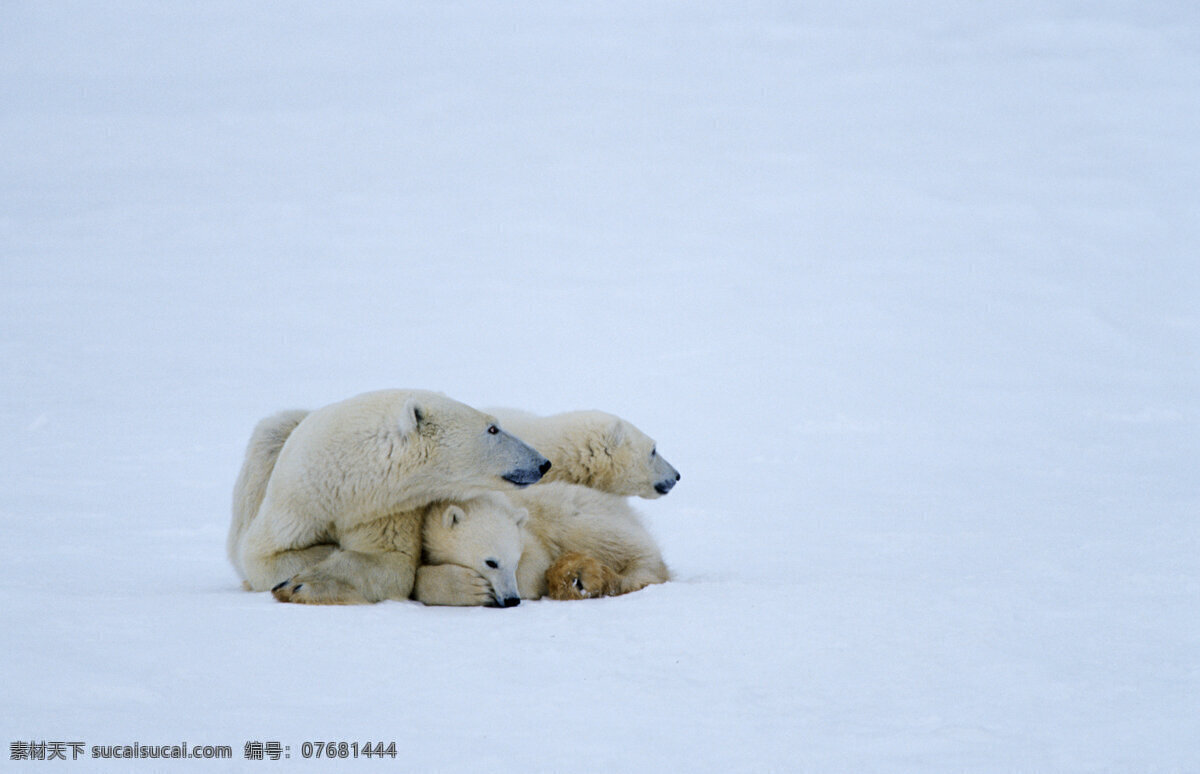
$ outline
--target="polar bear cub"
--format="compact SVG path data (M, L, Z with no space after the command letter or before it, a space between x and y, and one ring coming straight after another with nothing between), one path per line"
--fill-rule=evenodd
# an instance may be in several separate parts
M577 411L542 417L512 409L489 409L507 429L548 457L553 464L544 482L562 481L587 486L607 493L652 499L667 494L681 477L678 471L659 454L655 441L631 423L617 416L599 411Z
M481 605L514 606L522 599L537 599L547 595L565 599L628 593L669 579L669 573L656 543L625 498L562 482L541 485L519 492L484 495L467 501L433 504L427 511L423 529L424 565L418 569L414 597L428 605ZM548 572L557 589L548 586Z
M280 601L326 604L352 604L409 598L420 558L422 511L431 502L451 498L468 499L492 490L511 490L537 482L551 465L540 453L500 428L495 418L435 392L388 390L361 395L311 412L283 412L261 422L253 434L234 493L234 510L227 547L232 562L250 590L271 590Z

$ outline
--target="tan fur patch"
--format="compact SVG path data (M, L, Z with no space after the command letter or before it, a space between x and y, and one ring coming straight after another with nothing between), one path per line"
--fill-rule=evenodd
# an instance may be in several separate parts
M620 593L620 585L618 576L613 570L596 559L580 552L569 552L564 554L547 569L546 576L549 597L559 600L575 600L615 595Z

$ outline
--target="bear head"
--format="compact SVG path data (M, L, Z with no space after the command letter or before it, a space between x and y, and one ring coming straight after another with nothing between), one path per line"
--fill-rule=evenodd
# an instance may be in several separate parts
M501 428L495 417L436 393L413 390L390 420L391 435L399 440L397 447L406 453L400 455L406 467L412 467L415 459L423 477L435 482L442 488L443 496L471 497L482 491L514 486L520 488L539 481L550 468L552 463L535 449ZM481 476L492 481L481 488Z
M523 551L523 528L529 512L512 504L506 497L496 494L486 494L466 501L436 504L428 509L423 527L424 564L453 564L467 568L479 574L489 582L496 605L502 607L516 606L520 601L520 591L517 586L516 573Z
M613 474L605 490L615 494L653 499L668 493L681 478L679 472L663 457L658 453L655 441L631 423L618 417L607 415L608 419L604 437L604 443Z

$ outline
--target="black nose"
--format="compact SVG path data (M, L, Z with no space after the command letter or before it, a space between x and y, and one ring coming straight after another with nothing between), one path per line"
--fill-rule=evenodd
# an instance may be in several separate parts
M549 471L552 466L551 461L547 460L540 465L538 469L540 474L545 475Z
M520 597L508 597L500 602L500 607L505 608L514 607L520 605Z
M677 472L675 479L677 481L681 480L681 474L680 474Z

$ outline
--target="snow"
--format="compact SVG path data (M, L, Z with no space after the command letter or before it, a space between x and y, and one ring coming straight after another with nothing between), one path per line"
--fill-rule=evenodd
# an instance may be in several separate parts
M8 550L0 568L0 733L6 741L231 745L234 761L193 763L202 770L284 768L241 758L245 741L280 741L299 762L303 741L397 741L397 763L341 762L341 767L453 771L1191 771L1200 769L1200 313L1200 9L1177 2L498 4L466 0L439 4L5 3L0 19L0 535ZM684 478L666 499L638 502L678 579L625 598L458 611L394 602L356 609L303 608L242 591L223 554L232 485L252 424L279 408L314 407L383 386L432 388L474 405L611 410L647 430ZM122 761L88 761L92 770L128 770Z

